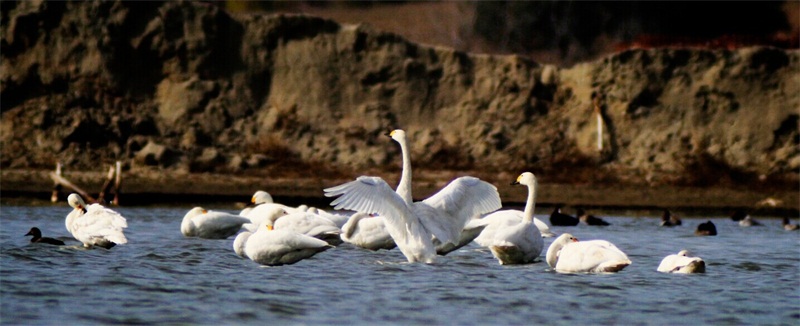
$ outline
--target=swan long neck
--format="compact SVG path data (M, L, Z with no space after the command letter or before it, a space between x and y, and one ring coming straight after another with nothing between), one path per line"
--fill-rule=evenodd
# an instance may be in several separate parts
M558 260L559 253L563 246L563 243L560 243L557 238L551 245L548 249L547 253L546 254L546 261L548 265L552 268L555 268L557 264Z
M400 145L402 156L402 173L396 191L404 200L409 205L413 203L413 199L411 191L412 177L412 172L410 154L407 148L407 143L405 138L397 141Z
M534 212L535 208L536 194L538 183L535 179L531 184L528 185L528 195L526 205L523 214L523 221L529 223L533 221Z

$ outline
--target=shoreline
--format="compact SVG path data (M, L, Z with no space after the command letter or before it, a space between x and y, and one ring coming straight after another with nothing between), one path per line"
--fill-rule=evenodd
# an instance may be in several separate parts
M665 208L685 214L710 214L729 215L733 210L742 209L760 216L788 216L797 218L800 213L800 189L788 190L754 191L749 189L711 188L664 186L541 184L537 196L537 209L562 205L569 211L573 208L580 207L597 211L630 211L659 212ZM236 207L245 205L256 190L266 190L279 202L291 205L305 204L325 209L333 199L324 197L322 189L351 180L339 177L326 178L317 176L310 178L271 178L235 175L200 173L181 173L173 171L148 171L139 173L124 172L121 197L121 206L169 206L195 204L215 204L233 203ZM0 199L4 204L49 205L53 186L48 170L25 170L3 169L0 173ZM452 177L434 173L426 173L415 179L413 192L418 195L417 199L424 198L443 187ZM63 175L77 185L92 193L100 189L104 180L104 173L88 172L70 172ZM527 192L506 183L494 182L505 206L524 206ZM757 205L769 197L780 203L774 207ZM61 189L58 204L63 202L70 190ZM385 178L390 185L397 181Z

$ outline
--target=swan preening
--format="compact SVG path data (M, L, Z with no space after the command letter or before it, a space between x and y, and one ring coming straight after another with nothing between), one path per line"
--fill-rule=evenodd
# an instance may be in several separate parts
M533 213L534 213L537 183L535 175L529 172L521 174L513 184L520 184L528 186L528 196L524 212L520 215L517 210L506 210L493 213L483 218L492 221L475 240L478 244L489 248L500 264L523 264L532 263L541 253L543 246L542 234L534 221Z
M74 238L82 242L85 247L90 248L95 246L109 249L118 244L126 244L127 240L123 232L127 225L126 219L118 213L99 204L92 204L87 206L81 197L77 194L73 193L68 196L68 203L74 209L66 217L65 224L68 231L72 234Z
M403 158L403 172L395 193L384 180L378 177L362 176L353 181L337 186L325 189L325 196L337 198L331 204L336 209L346 209L366 213L377 213L384 218L387 230L409 262L434 263L437 254L433 239L435 237L442 244L458 245L462 231L469 220L476 216L491 212L500 208L501 204L498 192L494 186L474 177L461 177L454 180L436 194L421 202L413 202L411 191L411 167L405 132L399 129L391 132L390 137L399 143Z
M184 217L181 224L181 233L187 237L196 237L208 239L225 239L235 234L241 229L243 224L250 223L249 219L241 216L219 211L210 211L200 207L195 207L188 212Z
M604 273L617 272L632 264L626 254L620 250L610 242L603 240L580 241L569 233L564 233L553 241L546 254L547 264L557 272L570 273Z
M676 254L669 255L663 259L657 269L658 272L671 273L682 273L686 274L691 273L705 273L705 262L699 257L692 257L688 250L683 250Z

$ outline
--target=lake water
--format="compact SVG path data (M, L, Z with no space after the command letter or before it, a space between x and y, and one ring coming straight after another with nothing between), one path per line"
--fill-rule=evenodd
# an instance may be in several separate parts
M320 324L517 325L543 324L554 325L616 324L633 325L719 324L800 325L800 232L783 231L778 219L762 219L766 227L742 228L728 218L712 217L720 235L713 237L693 236L694 227L707 219L685 219L682 227L660 228L657 217L614 216L604 218L613 224L607 227L553 227L554 232L569 232L581 239L606 239L627 253L633 264L617 274L561 274L551 271L544 261L522 266L500 266L489 251L473 244L439 259L436 265L408 264L399 250L373 252L343 245L291 266L264 267L235 255L229 240L207 240L184 238L178 230L182 217L190 208L125 207L116 209L128 219L128 243L109 250L92 250L29 244L30 237L23 237L30 227L38 226L46 236L62 238L75 246L63 223L71 207L61 206L4 206L0 210L0 324ZM662 257L688 248L707 262L706 274L684 275L661 274L655 271ZM545 239L545 250L553 238Z

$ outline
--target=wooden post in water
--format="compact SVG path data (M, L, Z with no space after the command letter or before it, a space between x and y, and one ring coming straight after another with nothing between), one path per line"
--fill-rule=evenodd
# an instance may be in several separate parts
M602 152L603 150L603 119L601 110L599 106L595 100L594 102L594 112L596 116L597 128L597 147L598 151Z
M101 204L105 203L104 199L106 194L110 191L110 187L112 186L112 182L114 181L114 176L115 170L114 166L111 166L107 174L107 178L102 187L98 195L98 200Z
M115 168L116 166L116 177L114 185L114 198L112 204L116 206L120 205L119 204L119 197L121 190L121 163L120 161L116 161Z
M54 182L54 184L51 196L51 202L55 204L58 200L59 193L62 187L60 183ZM59 162L57 162L55 174L60 177L62 174L62 164Z
M85 191L72 183L60 175L52 171L50 174L51 179L53 179L54 183L58 184L71 189L76 192L83 197L86 201L91 202L97 202L97 200L91 196Z

